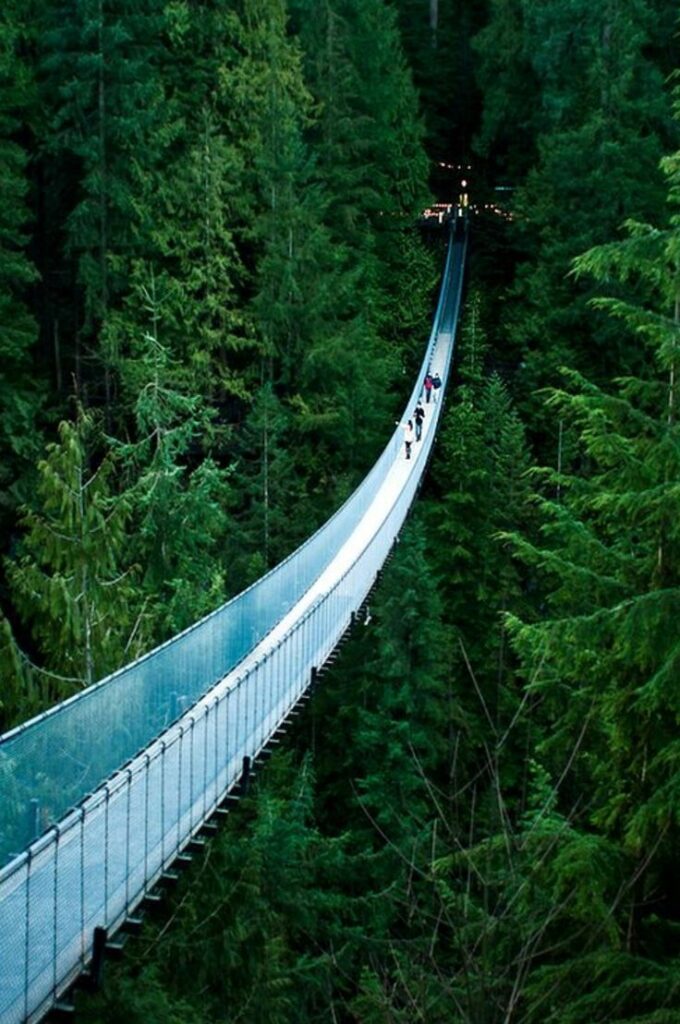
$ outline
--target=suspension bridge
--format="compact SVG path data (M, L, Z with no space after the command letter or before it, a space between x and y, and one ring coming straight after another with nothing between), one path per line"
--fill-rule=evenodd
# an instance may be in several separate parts
M80 974L96 981L107 946L121 925L134 923L141 903L158 898L157 888L227 805L246 785L254 760L271 746L362 607L402 527L427 464L438 425L453 352L460 305L467 244L466 226L460 221L451 233L439 297L427 350L403 416L408 418L421 394L426 371L438 372L443 382L438 399L427 406L423 435L406 461L399 426L371 470L345 504L292 555L238 596L156 650L0 738L0 1024L37 1021L56 1006Z

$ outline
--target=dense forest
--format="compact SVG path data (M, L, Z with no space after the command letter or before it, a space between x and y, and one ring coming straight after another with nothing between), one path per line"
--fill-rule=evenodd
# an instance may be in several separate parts
M79 999L78 1018L91 1024L416 1024L675 1024L680 1018L680 425L680 157L677 4L665 0L135 0L5 0L0 15L0 648L0 729L5 730L84 687L195 621L293 550L356 486L392 431L428 335L446 234L423 226L420 214L431 201L455 202L465 176L472 206L466 307L446 413L426 484L375 596L370 623L358 627L283 749L116 967L108 967L102 992Z

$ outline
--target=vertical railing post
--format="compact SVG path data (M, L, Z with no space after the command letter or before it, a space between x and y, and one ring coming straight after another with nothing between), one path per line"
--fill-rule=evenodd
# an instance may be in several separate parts
M234 749L230 754L230 759L242 754L246 729L247 720L246 715L244 688L244 677L239 677L235 685L236 696L233 697L234 690L230 690L230 698L235 705L233 718L235 739ZM229 783L236 780L237 776L234 775L229 778Z
M259 746L261 731L261 726L260 722L263 709L264 697L264 693L268 668L269 655L265 654L261 664L261 671L258 676L256 688L254 696L255 703L254 716L254 728L252 746L253 755Z
M216 805L220 797L219 780L219 727L219 720L220 703L226 703L226 696L221 699L216 695L214 699L214 783L215 787L214 792L214 800Z
M129 890L130 860L131 822L131 801L132 779L132 770L128 767L127 772L126 818L126 857L125 880L125 905L126 913L128 912L130 903Z
M272 658L268 682L268 687L266 703L267 703L267 710L265 720L263 723L263 738L268 737L271 732L275 699L275 679L280 667L281 657L281 643L280 639L272 654Z
M106 927L96 926L93 933L93 937L92 956L90 968L90 986L93 991L97 991L101 986L105 955L106 945L108 938L108 931Z
M80 813L80 904L81 911L80 920L81 952L81 963L84 967L86 957L85 936L85 871L86 817L86 811L85 806L81 806Z
M195 800L194 787L194 766L195 726L195 716L191 714L189 720L190 733L189 744L190 770L189 768L189 796L188 811L189 815L188 830L190 832L193 826L193 809Z
M59 842L60 834L58 825L54 825L54 841L55 845L54 858L53 885L53 904L52 957L52 982L53 996L56 996L58 982L57 973L58 945L58 892Z
M204 704L204 732L203 765L204 769L203 778L203 818L205 818L207 813L208 791L208 758L209 742L208 740L211 723L211 708L215 707L214 702L212 705L208 704ZM193 827L193 819L192 821L192 829Z
M147 892L148 876L148 854L149 832L149 786L150 764L150 756L147 751L145 755L145 790L144 803L145 807L144 820L144 892Z
M161 740L160 747L161 752L160 756L161 760L161 868L165 865L165 774L165 757L166 745L165 740Z
M179 745L178 758L177 800L177 812L176 831L175 852L178 852L181 844L181 827L182 805L182 778L185 730L183 725L179 725L179 733L177 741Z
M30 939L31 901L31 886L32 870L33 852L30 846L27 852L25 915L24 963L24 1019L28 1020L30 1011L29 1002L29 994L30 980L29 973L31 960Z
M291 672L292 651L294 640L294 632L289 632L284 642L284 653L282 669L279 674L278 697L277 701L278 717L281 718L281 709L286 693L286 691Z
M244 750L247 749L250 736L251 710L252 694L254 685L259 669L260 663L258 659L252 669L248 672L244 678L244 692L245 714L244 722L245 722L243 743L244 741Z
M104 914L107 926L109 922L109 910L108 906L109 894L109 811L110 791L107 783L105 786L105 807L104 811L105 817L104 842L104 887L105 891L104 898Z

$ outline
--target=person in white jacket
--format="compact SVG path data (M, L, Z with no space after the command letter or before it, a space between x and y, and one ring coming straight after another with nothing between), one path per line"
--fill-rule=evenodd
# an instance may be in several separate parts
M401 424L403 431L405 450L405 456L407 460L411 458L411 450L414 437L414 432L413 423L411 419L406 422Z

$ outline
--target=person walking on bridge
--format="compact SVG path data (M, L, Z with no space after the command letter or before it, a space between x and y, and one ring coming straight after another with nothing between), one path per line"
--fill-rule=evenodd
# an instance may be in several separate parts
M433 377L433 394L434 402L438 402L438 392L442 385L442 381L438 372L436 372Z
M428 371L424 379L424 386L426 401L429 404L433 387L433 379L428 369Z
M414 411L413 417L415 424L415 438L416 442L421 441L423 421L425 417L425 411L420 400L419 400Z
M413 424L412 420L409 419L406 423L402 423L405 449L405 456L408 461L411 457L411 449L414 435Z

